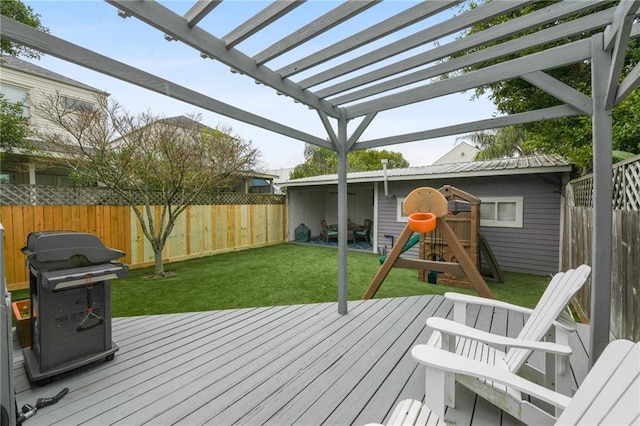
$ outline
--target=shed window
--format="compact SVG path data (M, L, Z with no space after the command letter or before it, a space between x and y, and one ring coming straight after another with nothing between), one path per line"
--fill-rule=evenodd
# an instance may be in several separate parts
M406 197L399 197L395 200L397 200L397 221L400 222L408 222L408 216L404 215L403 210L403 204Z
M481 199L480 213L481 219L480 226L497 227L511 227L522 228L523 224L523 197L487 197Z
M23 109L22 116L25 117L30 117L30 109L28 101L28 90L23 88L11 85L4 83L0 84L0 92L6 101L12 104L21 104Z

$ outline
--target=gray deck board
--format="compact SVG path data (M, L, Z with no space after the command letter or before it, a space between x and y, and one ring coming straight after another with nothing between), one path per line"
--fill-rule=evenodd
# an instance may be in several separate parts
M59 376L49 385L42 387L28 383L19 349L14 349L14 369L18 404L34 403L37 398L51 396L66 386L70 391L58 404L44 408L28 421L30 425L119 424L127 425L204 424L341 425L383 422L399 400L410 398L423 400L425 396L424 369L411 358L410 351L414 345L428 340L431 331L424 326L429 316L451 317L452 305L439 296L417 296L412 297L349 302L349 314L338 315L335 303L271 307L113 319L113 339L120 348L113 361L96 363ZM458 409L446 415L460 424L493 424L516 425L517 421L462 387L458 391ZM522 314L470 306L467 311L467 323L496 333L516 336L524 322ZM576 380L581 381L586 373L586 343L577 332L571 339L578 349L571 360Z

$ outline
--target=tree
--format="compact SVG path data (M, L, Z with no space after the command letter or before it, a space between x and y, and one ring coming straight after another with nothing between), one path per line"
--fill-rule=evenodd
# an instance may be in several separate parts
M0 93L0 155L13 152L17 149L29 149L30 145L27 138L30 134L30 127L28 118L23 116L23 108L22 104L17 104L11 103Z
M306 144L304 154L305 162L296 166L290 174L290 179L296 179L306 177L337 173L338 165L338 160L337 153L329 149L316 146L310 144ZM404 159L401 153L394 152L383 150L366 149L353 151L347 154L347 168L349 172L376 170L382 170L382 159L388 159L388 168L401 168L408 167L409 163Z
M539 153L559 154L588 171L592 163L592 137L591 118L587 116L578 116L537 122L520 126L527 134L527 146ZM506 114L512 114L559 105L561 101L521 79L515 79L485 86L475 90L478 96L487 92L499 112ZM613 149L640 154L640 94L635 91L622 103L613 110ZM591 97L591 71L588 63L581 62L564 67L546 71L549 75ZM523 7L510 13L472 27L466 35L473 34L548 6L554 2L538 2ZM634 39L629 41L623 72L624 77L640 59L640 42ZM556 42L522 51L515 56L523 56L573 40L561 40ZM486 61L479 65L468 68L465 72L498 63L515 57ZM468 1L466 7L474 8L488 0ZM611 6L609 3L582 13L589 14ZM486 48L509 40L506 38L481 46ZM541 29L537 28L511 37L515 38ZM548 27L564 22L572 17L547 24ZM467 51L455 56L462 56L473 51Z
M154 276L164 276L162 251L179 215L201 194L207 191L228 187L240 174L248 172L257 164L259 152L229 128L211 129L201 124L199 116L173 118L169 119L146 112L135 115L128 113L116 101L109 101L103 96L96 98L100 108L78 108L62 101L62 96L57 94L49 97L37 108L44 118L58 128L54 131L39 133L40 139L51 149L62 152L62 160L82 182L101 185L113 191L132 209L154 251L155 265ZM155 205L160 205L158 216Z
M29 149L29 144L27 138L30 132L29 122L27 118L23 116L23 108L22 104L15 104L10 102L0 93L0 151L3 153L8 153L18 149ZM24 5L20 0L0 0L0 14L45 32L49 32L48 28L44 27L40 21L40 15L35 13L31 7ZM0 54L6 54L14 56L23 56L33 58L40 58L40 52L4 40L0 40Z
M535 153L527 144L527 134L522 127L510 126L493 130L483 131L467 134L457 138L457 140L466 140L471 142L474 146L480 150L475 156L474 160L484 160L506 158L518 156L530 155Z
M23 4L21 0L2 0L0 3L0 14L7 17L42 31L48 33L49 29L43 26L40 20L40 15L34 12L32 8ZM40 58L41 54L37 51L26 47L3 40L0 40L0 53L15 56L24 56L30 58Z

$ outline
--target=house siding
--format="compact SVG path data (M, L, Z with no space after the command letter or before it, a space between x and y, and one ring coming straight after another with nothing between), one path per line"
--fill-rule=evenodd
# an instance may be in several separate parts
M56 95L56 90L63 96L75 99L95 105L96 103L96 95L102 92L97 91L91 91L57 81L55 81L6 67L2 67L2 71L0 79L3 83L12 85L26 89L29 94L29 102L31 106L30 115L30 124L41 131L45 129L52 132L60 133L61 129L53 126L43 118L39 116L35 107L43 103L48 96Z
M56 134L72 139L69 133L51 123L42 117L38 107L50 97L58 93L62 96L88 103L96 106L96 95L107 94L100 91L78 83L77 85L71 84L72 80L66 83L59 78L46 78L47 71L43 69L41 75L35 74L19 69L15 69L8 66L2 66L0 61L0 81L4 84L15 86L26 90L28 95L29 113L29 124L40 133L47 134ZM63 167L41 167L35 169L35 165L21 155L7 154L1 160L0 169L11 177L9 182L19 184L64 185L70 185L69 170ZM30 167L35 170L32 177L28 171Z
M428 180L396 182L389 182L389 199L380 193L378 200L379 214L377 226L378 238L378 247L391 247L391 240L384 237L385 234L397 237L405 226L406 222L398 222L396 213L397 197L406 197L413 189L423 186L438 188L444 185L451 185L478 197L523 196L523 228L480 227L480 231L486 238L501 268L506 271L544 275L557 272L559 263L561 204L561 174L544 174L542 175L525 175L493 176L478 178L461 178L441 180ZM418 249L416 245L403 255L410 258L418 258Z

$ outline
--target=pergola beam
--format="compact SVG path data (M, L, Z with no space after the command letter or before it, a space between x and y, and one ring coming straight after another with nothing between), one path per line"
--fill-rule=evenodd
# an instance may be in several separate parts
M616 99L613 106L616 106L622 102L632 91L640 85L640 62L634 66L634 67L628 74L621 83L618 89Z
M0 26L2 30L2 38L7 41L14 42L64 60L158 93L233 119L240 121L299 140L331 149L331 145L325 140L222 102L185 87L94 52L10 19L4 16L0 16Z
M401 135L363 141L356 143L354 149L364 149L388 146L404 143L427 140L442 137L462 134L503 127L545 120L580 115L580 111L571 106L563 105L506 116L498 117L444 127Z
M339 116L339 111L325 101L320 99L308 91L303 91L299 86L288 80L282 78L276 73L264 66L258 66L254 60L237 50L227 48L224 42L198 27L190 28L183 18L155 1L148 1L104 0L108 3L170 36L174 39L179 40L209 57L219 61L265 85L302 103L335 117Z
M303 4L307 0L276 0L257 14L224 36L222 40L228 48L233 47L261 30L296 8Z
M524 80L572 106L586 114L592 115L593 110L592 99L582 93L560 81L541 71L526 74L520 77Z
M336 43L275 71L284 77L288 77L306 70L314 66L334 58L404 28L449 8L453 5L461 3L462 0L444 0L435 2L422 2L402 12L352 36Z
M194 27L212 11L216 7L223 1L221 0L198 0L187 12L184 16L185 21L186 19L188 27Z
M640 6L640 0L621 2L617 7L613 22L611 25L615 34L612 55L612 59L608 75L607 83L607 90L605 104L607 108L612 108L616 97L619 84L620 75L624 62L631 30L635 18L635 14Z
M301 87L305 89L325 82L407 51L413 48L421 46L483 21L487 20L522 7L535 0L513 0L505 2L492 2L486 3L479 7L421 31L356 58L344 62L339 65L298 82Z
M338 153L339 149L337 143L338 138L332 126L328 116L324 112L318 111L319 117L326 131L331 145L329 148Z
M378 113L373 113L365 116L361 123L359 125L354 132L349 138L347 142L348 150L351 150L357 142L357 141L371 123L377 114Z
M346 108L348 120L353 118L373 112L386 110L395 108L399 106L423 101L497 82L509 80L530 72L560 67L587 59L591 56L591 49L590 40L586 39L549 49L543 52L535 53L464 74L453 78L436 82L362 103Z
M638 0L626 0L620 2L615 8L611 26L605 29L604 34L604 51L610 51L614 48L618 34L625 24L625 18L636 13L638 9L639 4Z
M361 13L380 2L382 0L349 0L344 3L284 38L273 44L253 57L257 64L261 65L281 55L315 37Z
M426 80L450 72L465 68L516 53L522 50L570 37L605 26L611 22L611 12L605 10L541 31L504 42L498 45L466 54L458 58L440 61L455 54L478 47L487 40L487 34L492 32L496 37L506 36L512 34L513 28L502 27L512 21L501 24L483 32L477 33L395 63L317 91L317 95L323 98L409 70L432 62L439 61L436 65L380 83L331 99L333 105L339 105L400 87L404 85ZM521 18L522 31L542 24L546 21L536 19L535 12Z
M612 154L612 113L606 102L609 90L607 75L613 61L611 56L604 48L603 33L591 36L593 49L591 66L593 110L592 124L593 180L593 211L591 273L591 293L589 358L590 368L594 364L610 340L612 265L612 216L613 212L612 201L613 188Z

